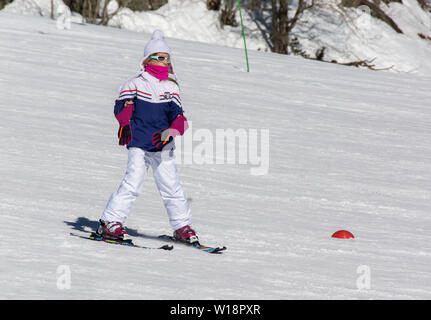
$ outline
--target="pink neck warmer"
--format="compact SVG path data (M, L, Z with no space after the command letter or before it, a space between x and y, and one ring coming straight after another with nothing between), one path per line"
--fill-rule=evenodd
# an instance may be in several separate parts
M167 80L169 76L169 67L154 65L145 65L145 71L149 73L155 77L160 80Z

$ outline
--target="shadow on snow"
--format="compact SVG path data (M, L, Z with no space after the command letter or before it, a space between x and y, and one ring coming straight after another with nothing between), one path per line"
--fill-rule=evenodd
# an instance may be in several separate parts
M64 221L65 224L71 227L71 229L77 231L87 233L95 232L97 229L99 225L99 221L93 220L91 220L85 217L79 217L73 222L68 221ZM128 235L134 237L139 237L163 241L163 240L159 239L158 236L154 236L142 233L136 230L137 229L126 228Z

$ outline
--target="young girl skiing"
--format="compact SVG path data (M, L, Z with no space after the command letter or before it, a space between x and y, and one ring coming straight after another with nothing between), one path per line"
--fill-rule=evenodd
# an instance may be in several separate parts
M154 179L168 214L170 224L174 232L174 236L177 240L190 243L197 242L198 238L195 232L191 227L191 214L189 206L178 177L176 163L174 155L174 137L183 134L188 127L187 120L184 116L179 93L179 88L175 80L169 78L170 73L174 74L171 59L171 51L167 45L162 31L156 29L144 50L144 57L141 63L141 72L121 86L119 97L115 100L114 114L120 125L118 132L119 144L128 146L128 161L126 173L117 191L112 194L102 215L98 232L104 237L112 239L122 239L127 232L123 226L130 212L132 204L141 192L150 166L153 171Z

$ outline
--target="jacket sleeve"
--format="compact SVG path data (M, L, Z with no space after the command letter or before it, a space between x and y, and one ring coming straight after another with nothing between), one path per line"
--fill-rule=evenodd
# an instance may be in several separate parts
M171 100L169 103L169 111L168 118L169 116L169 121L172 125L172 123L178 116L179 115L183 115L184 111L182 107L181 100L179 92L179 88L176 84L170 94L171 96Z
M124 107L124 103L127 101L136 99L137 91L137 90L136 86L132 80L130 80L126 82L119 88L119 95L115 102L114 109L114 115L118 115L122 110Z

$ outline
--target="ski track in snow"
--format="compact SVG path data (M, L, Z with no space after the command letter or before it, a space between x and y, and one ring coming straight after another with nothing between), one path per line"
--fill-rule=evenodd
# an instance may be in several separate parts
M213 256L177 244L172 252L144 250L87 241L69 236L70 232L93 230L110 195L119 185L126 166L127 152L116 141L117 124L112 112L118 86L136 71L149 34L73 23L70 31L56 30L55 21L44 18L0 13L0 106L4 118L0 125L1 163L0 210L4 224L0 249L0 299L431 299L430 201L431 179L430 78L356 69L268 53L250 52L251 73L245 72L243 50L168 38L175 55L175 69L179 76L185 113L193 123L193 129L270 129L270 165L267 175L255 176L250 174L251 165L181 164L178 171L187 196L191 198L194 224L203 244L228 246L225 254ZM126 225L136 243L151 246L160 245L156 235L171 233L161 200L150 174L142 194L135 203ZM71 289L57 289L58 268L65 265L71 270ZM358 266L368 266L371 272L371 288L358 290ZM347 229L356 236L353 240L332 239L331 234L340 229Z

